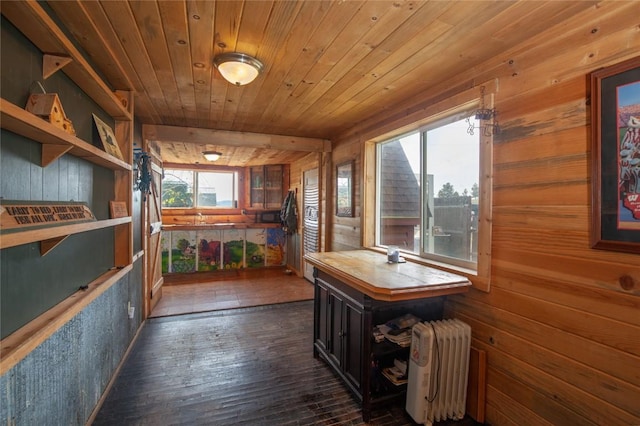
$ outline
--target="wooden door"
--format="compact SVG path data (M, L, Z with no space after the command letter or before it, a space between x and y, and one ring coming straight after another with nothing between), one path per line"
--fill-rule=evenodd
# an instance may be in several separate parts
M318 169L312 169L304 172L303 177L303 226L302 239L303 255L309 253L317 252L319 244L319 176ZM314 281L313 272L313 266L303 260L303 274L305 278L312 282Z
M145 311L147 318L162 296L162 287L163 283L162 268L162 234L161 230L162 220L162 212L161 208L162 198L162 162L159 150L156 145L152 143L147 143L147 151L150 156L152 183L150 189L150 194L146 196L145 204L143 232L144 232L145 258Z

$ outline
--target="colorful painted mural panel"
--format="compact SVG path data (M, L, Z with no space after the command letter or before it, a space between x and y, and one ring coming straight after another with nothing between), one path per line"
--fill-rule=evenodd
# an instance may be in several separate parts
M170 259L171 245L171 240L172 232L162 232L161 237L161 252L162 270L162 274L165 274L169 272Z
M198 271L212 271L221 269L221 256L222 252L221 248L222 244L222 231L218 230L203 230L197 232L198 250Z
M277 266L286 264L286 234L282 228L269 228L265 230L267 234L266 255L266 266Z
M261 267L265 266L265 253L266 233L266 229L246 229L246 266L250 268L255 267Z
M222 262L224 266L224 269L240 269L244 267L244 254L245 230L231 229L227 229L223 231L223 243Z
M173 231L171 238L171 249L170 272L180 273L189 272L194 272L196 269L196 231Z

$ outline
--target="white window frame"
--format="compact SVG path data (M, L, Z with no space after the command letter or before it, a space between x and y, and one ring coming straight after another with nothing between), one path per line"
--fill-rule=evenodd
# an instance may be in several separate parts
M425 134L430 131L440 128L452 123L463 121L467 118L473 116L475 108L445 117L401 135L376 143L376 168L377 172L376 177L377 194L376 199L376 228L375 245L385 248L388 247L380 242L381 235L379 233L381 227L380 208L380 196L378 183L381 177L382 162L380 157L382 145L386 143L401 139L412 134L416 134L419 139L421 163L420 161L420 176L421 180L420 185L419 201L420 207L420 241L418 253L411 251L404 251L400 248L403 254L411 254L434 261L439 262L474 271L477 271L477 262L463 259L445 256L441 254L433 253L425 251L425 234L427 231L427 205L428 187L427 183L428 177L426 164L429 153L424 150L425 142ZM479 131L475 129L474 133L480 141ZM438 188L430 188L431 191L436 191ZM478 172L477 183L480 177Z
M365 184L362 203L366 212L372 212L363 218L362 228L363 246L386 253L383 247L376 245L377 219L376 201L378 196L377 179L377 144L425 127L457 114L462 115L481 106L480 90L476 87L425 107L420 114L415 114L385 125L386 133L371 137L366 141L364 149L364 180ZM477 264L475 270L451 262L433 258L425 258L418 255L403 254L409 260L466 276L478 290L489 291L490 285L491 259L492 210L493 154L493 133L475 129L480 135L479 157L480 165L479 188L478 243ZM484 108L493 109L495 84L488 84L484 94ZM491 120L483 124L494 124ZM391 128L395 123L395 129Z

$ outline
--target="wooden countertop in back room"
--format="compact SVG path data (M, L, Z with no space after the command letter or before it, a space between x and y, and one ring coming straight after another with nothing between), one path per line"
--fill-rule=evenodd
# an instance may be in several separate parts
M193 230L214 229L212 230L221 229L244 229L267 228L278 228L282 225L278 223L204 223L202 224L173 224L169 225L163 224L161 229L165 231Z
M433 297L466 292L472 284L466 277L413 262L399 263L388 263L386 254L366 249L346 251L310 253L305 255L305 260L318 269L325 272L357 290L376 300L391 301L407 300Z

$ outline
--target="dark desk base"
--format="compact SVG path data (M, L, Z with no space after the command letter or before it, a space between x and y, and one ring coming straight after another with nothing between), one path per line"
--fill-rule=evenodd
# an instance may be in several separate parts
M375 343L372 333L374 327L407 313L412 313L425 321L441 319L443 314L444 296L392 302L375 300L316 268L314 272L315 280L314 315L314 357L323 359L343 381L362 406L362 415L365 422L370 421L372 406L395 399L404 399L406 385L396 386L387 380L380 372L383 367L392 365L395 356L408 358L409 348L403 348L389 342Z

